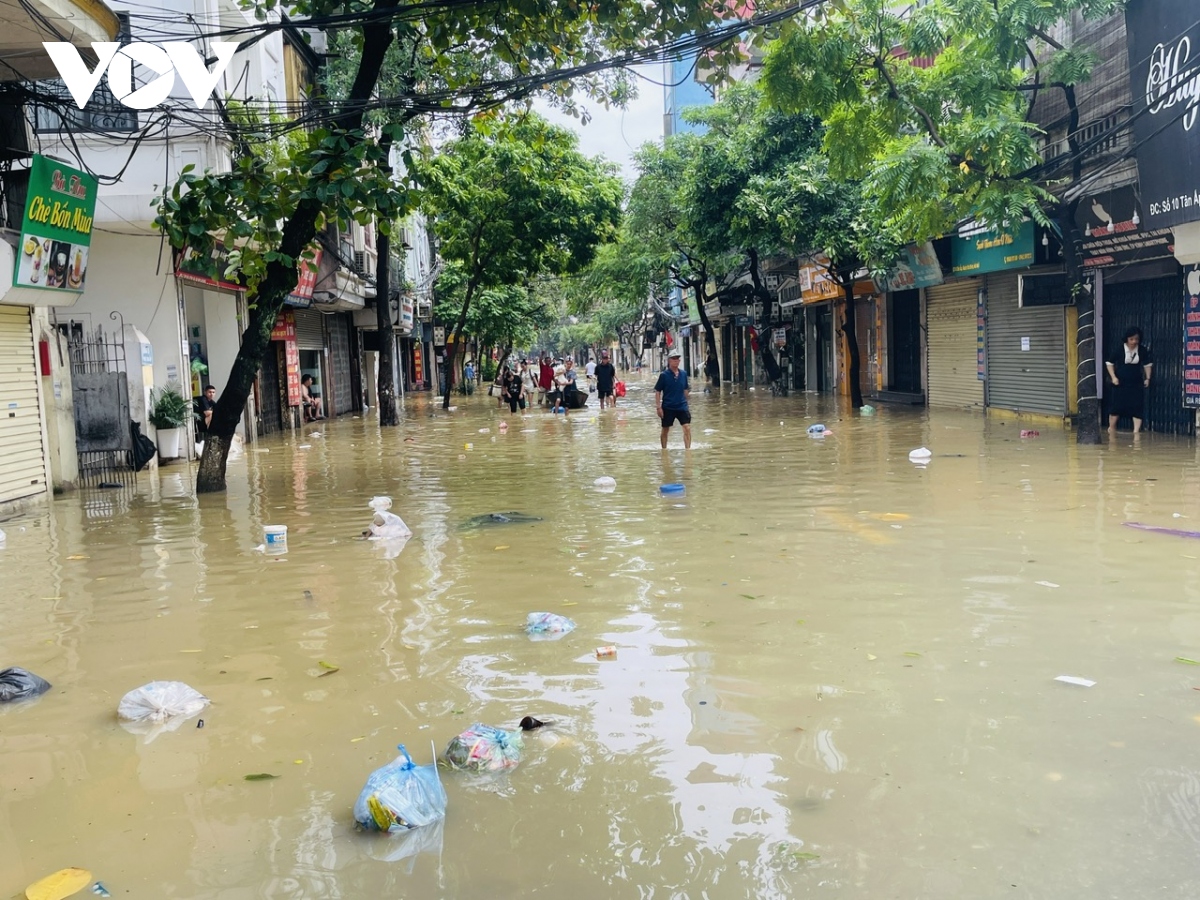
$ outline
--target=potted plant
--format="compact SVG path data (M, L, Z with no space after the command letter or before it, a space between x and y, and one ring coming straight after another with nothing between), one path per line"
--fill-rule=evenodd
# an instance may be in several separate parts
M172 383L167 385L157 392L151 390L151 404L148 421L156 428L159 453L161 459L174 459L180 456L181 431L186 427L189 411L189 404L183 396L179 385Z

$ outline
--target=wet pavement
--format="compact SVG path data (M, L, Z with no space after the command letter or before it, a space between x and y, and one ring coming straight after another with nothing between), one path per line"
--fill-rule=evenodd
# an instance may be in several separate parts
M660 452L648 385L636 383L618 411L512 416L477 396L446 415L427 398L409 399L402 428L382 434L370 419L346 419L260 443L231 463L228 495L194 498L187 468L167 468L132 494L87 491L0 525L0 666L23 665L55 684L41 699L0 707L0 897L64 866L86 866L119 898L573 897L578 898L1178 898L1200 894L1200 668L1175 659L1200 659L1200 540L1124 527L1126 521L1200 532L1200 468L1194 443L1149 435L1083 451L1053 426L1021 440L1019 424L891 407L861 418L815 397L693 396L695 449ZM482 781L445 771L449 808L445 826L412 845L356 832L350 810L367 775L405 744L421 764L473 721L512 727L527 713L558 724L527 743L525 761L511 775ZM213 700L203 720L150 739L123 730L114 713L124 692L154 679L184 680ZM415 534L405 547L360 540L372 495L387 494ZM557 642L531 642L520 629L532 610L570 615L579 628ZM288 525L288 553L263 554L263 525ZM475 516L508 510L542 519L464 527ZM927 468L907 460L920 445L934 453ZM1054 681L1060 674L1095 680L1091 689ZM834 432L818 440L804 433L816 421ZM591 487L604 474L618 482L609 494ZM683 495L660 495L666 482L683 482ZM616 646L616 659L596 660L601 645Z

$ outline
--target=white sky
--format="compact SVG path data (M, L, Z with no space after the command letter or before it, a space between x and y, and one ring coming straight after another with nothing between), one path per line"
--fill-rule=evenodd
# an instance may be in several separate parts
M647 141L661 141L663 116L663 87L639 78L638 83L638 97L625 109L606 109L589 100L584 102L593 117L585 127L579 120L562 114L540 101L534 103L535 108L551 122L575 131L579 135L581 151L589 155L602 155L619 165L625 178L632 183L635 177L632 161L633 152ZM653 66L647 72L654 77L661 79L661 66Z

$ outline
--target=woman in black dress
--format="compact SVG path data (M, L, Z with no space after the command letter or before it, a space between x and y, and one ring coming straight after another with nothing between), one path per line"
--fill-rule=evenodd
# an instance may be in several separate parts
M1142 334L1140 328L1132 327L1126 331L1124 344L1106 360L1106 368L1113 387L1109 419L1109 432L1115 432L1118 419L1122 417L1132 417L1134 434L1141 432L1144 416L1145 390L1150 384L1153 362L1150 351L1141 344Z

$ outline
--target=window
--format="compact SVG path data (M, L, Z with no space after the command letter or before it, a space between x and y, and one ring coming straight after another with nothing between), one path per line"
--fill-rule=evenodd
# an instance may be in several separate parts
M138 112L120 104L110 90L106 79L102 79L84 110L79 110L62 80L42 81L36 85L39 95L61 98L61 103L34 102L34 129L40 133L63 132L133 132L139 130ZM122 46L131 42L130 18L128 13L117 13L120 24L117 40Z

